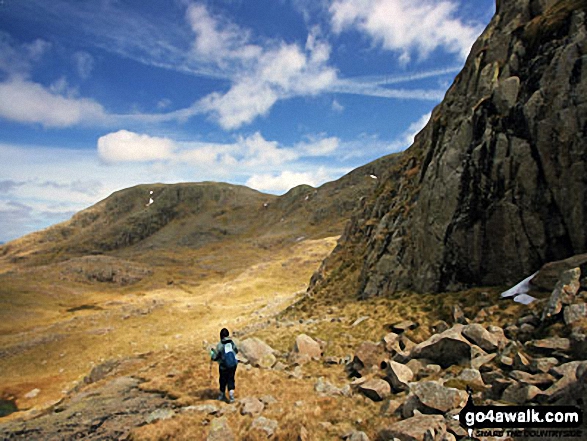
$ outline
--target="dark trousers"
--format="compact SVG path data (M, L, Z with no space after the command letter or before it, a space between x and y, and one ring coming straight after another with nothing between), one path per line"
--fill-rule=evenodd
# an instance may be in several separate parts
M232 368L225 368L219 367L219 375L220 391L224 394L227 387L229 391L235 389L235 378L236 366Z

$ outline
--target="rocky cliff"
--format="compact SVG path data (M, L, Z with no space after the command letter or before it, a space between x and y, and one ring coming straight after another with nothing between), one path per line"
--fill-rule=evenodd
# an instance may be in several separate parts
M478 284L497 285L518 281L537 270L544 263L587 251L587 77L586 0L521 0L513 2L498 1L496 15L474 45L463 69L414 143L394 165L371 198L353 218L340 244L313 279L312 289L323 287L356 292L363 298L404 289L420 291L444 291Z

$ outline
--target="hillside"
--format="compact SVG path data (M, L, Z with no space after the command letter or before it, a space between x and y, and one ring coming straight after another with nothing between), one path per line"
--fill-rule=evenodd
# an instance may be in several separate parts
M465 65L427 125L364 206L353 218L336 252L315 277L314 290L340 291L363 298L409 289L425 292L437 292L481 285L503 285L516 283L538 270L544 263L587 252L587 189L585 182L587 167L585 140L587 133L587 78L585 66L586 44L585 17L587 2L583 0L562 0L547 2L498 2L497 13L474 45Z

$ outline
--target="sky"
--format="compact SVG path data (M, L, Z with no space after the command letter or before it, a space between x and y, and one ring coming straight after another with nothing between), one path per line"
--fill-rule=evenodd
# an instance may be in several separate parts
M300 184L319 186L373 160L408 148L463 66L472 45L496 12L493 0L217 0L0 0L0 243L69 219L74 213L104 199L113 192L139 184L216 181L245 185L263 192L281 194Z

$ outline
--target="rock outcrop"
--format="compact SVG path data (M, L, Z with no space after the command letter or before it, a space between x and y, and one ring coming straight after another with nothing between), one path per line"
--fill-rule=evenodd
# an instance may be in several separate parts
M352 286L363 299L407 288L423 292L452 290L474 285L499 285L516 282L537 271L544 263L587 252L587 188L585 184L587 161L584 144L587 133L587 70L585 66L587 47L585 20L587 5L586 0L563 0L544 2L523 0L514 2L497 1L497 13L474 45L463 69L413 144L391 168L385 180L381 180L374 197L365 201L361 210L352 219L339 246L314 278L313 291L327 285L333 293L337 286ZM329 274L336 274L336 280L329 280Z

